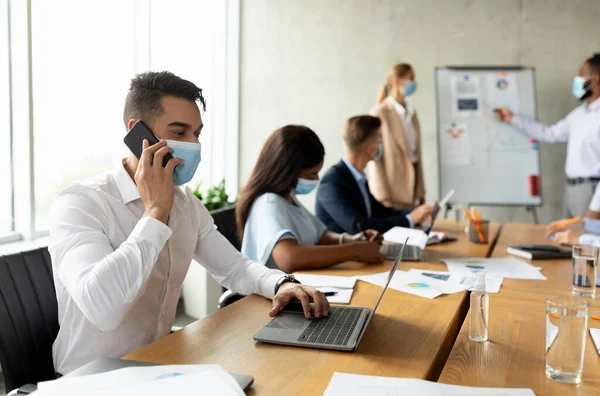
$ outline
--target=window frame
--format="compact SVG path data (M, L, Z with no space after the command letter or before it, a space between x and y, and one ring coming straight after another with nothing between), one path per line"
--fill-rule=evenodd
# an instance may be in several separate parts
M48 230L37 230L36 226L34 141L33 92L32 19L32 0L7 0L8 21L9 117L11 200L12 232L0 235L0 245L4 246L25 241L34 241L49 235ZM224 163L211 162L210 175L212 181L222 178L226 178L227 190L231 196L237 195L239 179L239 101L240 57L240 0L225 0L224 38L225 42L224 57L218 62L224 62L225 70L221 79L215 83L219 90L223 90L218 101L212 105L223 109L219 113L224 135L217 140L226 145L227 159ZM134 0L133 4L136 9L136 14L148 17L147 21L137 21L140 25L136 34L148 33L146 45L141 44L135 55L136 62L140 65L139 70L144 70L151 66L148 62L146 67L142 66L150 57L151 36L149 30L151 22L152 0ZM18 168L15 162L15 158L19 158Z

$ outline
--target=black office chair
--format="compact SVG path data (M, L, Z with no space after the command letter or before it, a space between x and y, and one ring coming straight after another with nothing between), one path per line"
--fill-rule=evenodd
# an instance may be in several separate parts
M41 381L56 379L52 356L52 346L59 329L57 304L50 257L46 247L34 250L0 257L0 361L3 371L7 393L26 384L35 384Z
M241 243L240 239L238 235L235 214L235 206L231 207L220 209L210 212L213 218L219 232L239 251L241 250Z
M238 235L235 214L235 207L236 206L217 210L210 212L220 233L239 251L241 250L241 242ZM232 292L223 287L223 293L218 302L217 308L220 309L244 297L244 295Z

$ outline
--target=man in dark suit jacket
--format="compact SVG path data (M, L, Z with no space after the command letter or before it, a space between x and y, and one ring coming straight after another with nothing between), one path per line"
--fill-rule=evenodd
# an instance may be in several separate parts
M333 232L346 232L354 235L362 230L373 229L383 233L396 226L407 227L412 227L424 221L431 213L432 207L428 205L422 205L409 212L396 210L386 207L376 200L370 192L364 170L369 161L381 159L382 147L380 130L381 122L377 117L365 115L350 118L346 123L343 136L346 150L345 156L340 162L329 169L321 179L317 193L316 208L316 216Z

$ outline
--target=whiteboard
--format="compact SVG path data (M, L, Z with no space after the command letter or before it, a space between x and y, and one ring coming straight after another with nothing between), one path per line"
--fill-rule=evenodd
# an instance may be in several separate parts
M442 67L436 69L437 131L440 195L452 189L457 190L451 202L487 205L509 205L540 206L542 202L539 145L512 126L497 122L494 117L493 108L500 106L508 107L516 113L534 119L536 115L534 69L519 67Z

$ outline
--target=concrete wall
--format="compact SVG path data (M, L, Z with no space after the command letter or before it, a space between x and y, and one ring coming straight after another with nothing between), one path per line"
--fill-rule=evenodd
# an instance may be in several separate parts
M323 141L327 152L325 167L338 161L342 154L341 131L344 120L350 116L368 112L391 64L401 61L410 62L415 68L419 89L412 102L419 114L422 126L424 163L428 200L432 201L439 197L434 88L434 67L448 65L523 65L536 67L537 73L538 116L541 121L551 123L559 120L578 104L570 92L572 78L585 58L600 50L600 0L268 0L243 0L241 21L240 182L246 181L267 136L276 128L289 123L302 123L314 129ZM540 212L541 222L560 217L564 184L565 145L543 145L542 150L542 185L545 203ZM491 218L504 221L530 221L531 217L521 208L484 209ZM304 202L313 210L314 196Z

